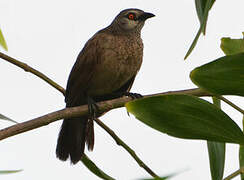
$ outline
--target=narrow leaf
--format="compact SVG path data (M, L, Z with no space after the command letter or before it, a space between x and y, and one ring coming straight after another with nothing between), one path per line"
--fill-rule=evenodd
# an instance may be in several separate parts
M239 150L239 162L240 168L244 167L244 145L240 145ZM241 180L244 180L244 174L243 173L239 174L241 175ZM243 128L243 132L244 130L244 115L242 120Z
M244 52L244 39L236 39L226 38L222 38L221 40L221 44L220 46L223 52L227 55L231 55L239 53Z
M214 94L221 95L237 95L244 96L244 53L239 53L241 54L238 54L227 56L222 57L216 60L206 64L194 69L191 73L190 76L191 80L198 86Z
M172 177L170 176L166 176L164 177L155 178L147 179L142 179L145 180L166 180Z
M205 0L195 0L195 4L198 17L199 18L200 24L204 23L204 12L206 5L207 1ZM206 22L205 25L202 32L203 32L204 36L205 35L206 29ZM212 3L210 8L209 9L211 8L215 1L216 0L212 0L211 4ZM207 17L208 19L208 14Z
M224 172L225 158L225 143L209 141L207 141L208 152L209 156L210 168L212 180L222 180ZM214 97L213 98L213 103L216 107L221 108L220 100Z
M159 131L167 134L173 136L186 139L199 139L222 142L228 142L233 143L244 144L244 136L242 132L236 123L226 114L214 105L202 99L193 96L185 95L165 95L163 96L158 96L139 99L128 103L126 105L127 110L131 113L135 115L135 117L147 125Z
M15 121L1 114L0 115L0 119L6 120L17 124L18 122Z
M7 51L8 49L6 42L2 33L1 28L0 30L0 47L1 45L4 49L5 50Z
M7 174L16 173L21 171L23 170L0 170L0 175Z
M202 31L204 27L205 26L201 26L198 31L191 45L184 58L184 59L188 59L187 58L191 53L195 47L199 38Z
M142 179L143 180L167 180L181 173L182 172L175 172L177 173L173 173L166 176L156 178L152 178Z
M214 2L214 0L205 0L206 2L206 3L202 17L202 21L199 29L196 36L195 37L191 45L184 58L185 60L188 57L193 50L196 45L197 42L200 36L201 32L204 32L204 30L206 26L208 15L208 13Z
M217 142L207 141L208 151L209 156L210 168L212 179L213 180L221 180L223 177L224 170L225 158L225 143Z
M203 20L204 10L206 5L206 1L204 0L195 0L195 5L198 17L200 24L204 23L203 22Z
M86 167L93 173L99 177L105 180L116 180L105 173L100 169L96 166L96 164L89 159L85 154L81 160Z

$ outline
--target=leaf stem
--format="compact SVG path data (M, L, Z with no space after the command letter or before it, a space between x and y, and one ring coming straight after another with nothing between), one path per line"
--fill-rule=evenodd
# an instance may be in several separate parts
M232 179L240 174L243 174L244 172L244 167L241 167L240 169L234 172L222 180L228 180Z
M222 96L216 96L217 98L223 101L238 111L243 114L244 114L244 110L239 107L227 99Z

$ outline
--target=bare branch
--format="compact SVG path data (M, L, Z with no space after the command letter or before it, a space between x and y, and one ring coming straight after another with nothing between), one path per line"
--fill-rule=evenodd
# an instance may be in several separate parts
M83 106L74 107L70 108L67 108L53 112L37 118L21 123L14 125L4 129L0 130L0 140L28 131L34 129L44 126L61 119L71 117L79 117L87 114L88 110L87 105L83 105ZM132 98L128 97L121 97L123 98L119 98L102 102L97 103L100 112L106 112L113 109L122 107L128 102L132 100ZM147 97L160 95L175 94L186 94L198 96L208 96L209 94L200 89L188 89L190 90L174 91L167 92L156 94L144 96Z
M88 113L88 109L86 104L82 106L75 107L69 108L67 108L53 112L37 118L21 123L8 127L4 129L0 130L0 140L28 131L34 129L44 126L61 119L71 117L79 117L84 115ZM129 102L130 98L125 97L123 98L117 99L117 103L116 100L112 100L104 102L98 103L97 104L99 108L102 112L108 111L110 109L116 108L123 106L125 102Z
M25 63L19 61L11 57L0 52L0 58L1 58L21 68L27 72L29 72L37 76L48 83L49 84L53 87L59 91L64 95L65 95L65 89L52 80L42 73L35 69L29 66Z
M70 108L67 108L53 112L37 118L21 123L8 127L4 129L0 130L0 140L6 139L6 138L35 129L44 126L61 119L71 117L78 117L83 116L88 113L88 109L87 105L83 105L83 106L74 107ZM136 161L139 165L140 166L145 169L148 173L154 177L158 177L136 154L129 146L125 143L108 127L100 121L96 119L96 121L100 127L102 127L105 131L109 133L117 143L117 144L122 146ZM130 97L123 97L115 99L97 103L100 112L106 112L113 109L122 107L128 102L132 100L132 98ZM190 90L176 91L172 91L168 92L144 96L146 97L162 95L173 94L186 94L198 96L205 96L209 95L200 89L188 89Z
M45 115L25 122L14 125L4 129L0 130L0 140L6 139L6 138L38 128L49 124L58 120L70 117L79 117L84 115L88 113L88 108L86 104L82 106L62 109ZM37 76L45 81L64 95L65 95L65 89L53 81L45 75L24 63L19 61L0 52L0 58L1 58ZM100 126L111 135L118 145L121 145L136 161L141 167L145 169L148 173L154 177L158 177L136 154L130 147L126 144L108 127L100 121L96 120L99 126ZM120 98L106 101L97 103L100 112L106 112L113 109L122 107L128 102L132 100L130 97L122 97ZM201 89L193 89L167 92L144 96L147 97L160 95L175 94L185 94L199 96L209 96L210 94Z

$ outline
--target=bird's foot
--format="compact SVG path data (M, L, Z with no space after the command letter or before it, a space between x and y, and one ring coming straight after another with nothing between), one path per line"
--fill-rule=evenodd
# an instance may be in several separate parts
M96 103L91 97L87 97L88 109L89 119L91 120L95 120L96 116L97 118L97 114L99 110L99 109Z
M141 94L137 93L135 93L125 92L124 95L127 96L131 97L133 99L138 99L143 97ZM127 110L127 115L130 116L129 112Z
M141 94L137 93L125 92L124 95L127 96L131 97L133 99L138 99L143 97Z

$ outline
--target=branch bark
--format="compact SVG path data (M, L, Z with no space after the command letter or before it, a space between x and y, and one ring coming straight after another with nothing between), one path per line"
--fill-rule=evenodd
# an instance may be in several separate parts
M0 130L0 140L28 131L34 129L44 126L61 119L71 117L79 117L84 115L88 113L88 109L87 105L82 105L84 106L79 106L75 107L62 109L42 116L28 121L11 126L4 129ZM113 109L122 107L128 102L132 100L132 98L130 97L123 97L115 99L97 103L100 112L105 112L109 111ZM172 91L161 93L150 95L145 96L143 97L148 97L161 95L176 94L185 94L197 96L207 96L211 95L205 92L201 89L197 88L198 89L193 89L178 91Z

